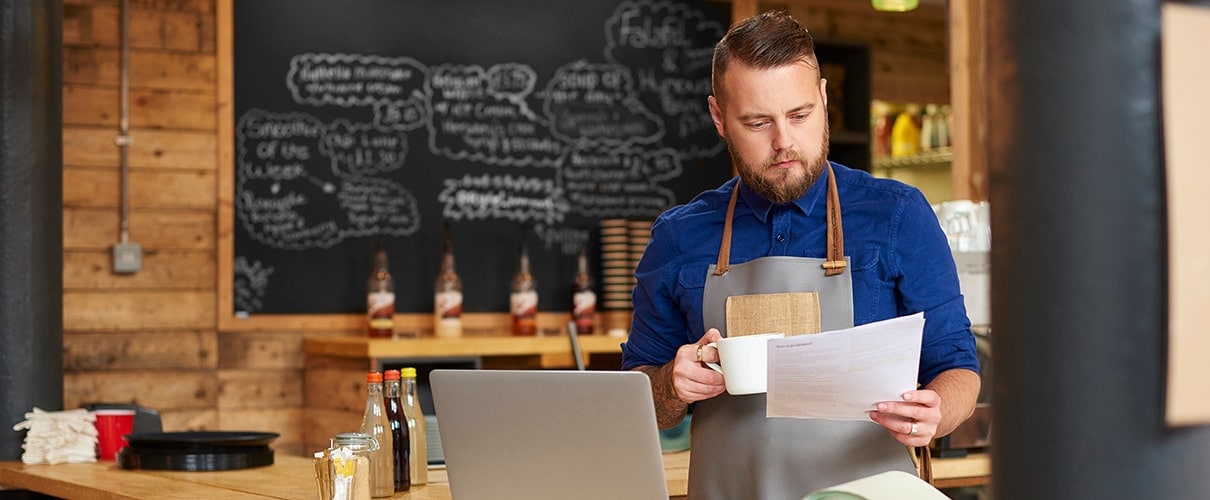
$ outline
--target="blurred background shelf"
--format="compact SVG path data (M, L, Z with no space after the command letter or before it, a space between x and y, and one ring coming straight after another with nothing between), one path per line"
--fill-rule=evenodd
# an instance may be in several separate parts
M952 148L947 147L907 157L895 158L878 158L873 161L873 165L875 169L884 170L890 170L916 168L945 167L950 165L953 159L953 155Z

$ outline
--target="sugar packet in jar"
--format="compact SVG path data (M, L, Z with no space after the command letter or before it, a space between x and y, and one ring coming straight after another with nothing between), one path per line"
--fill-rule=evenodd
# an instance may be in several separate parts
M371 499L369 462L368 458L355 452L349 448L343 446L319 452L315 456L315 468L317 484L321 500L367 500Z

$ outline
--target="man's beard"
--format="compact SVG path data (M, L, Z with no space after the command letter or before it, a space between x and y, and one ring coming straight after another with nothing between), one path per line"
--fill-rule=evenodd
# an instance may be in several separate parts
M729 138L724 138L729 153L743 182L749 186L759 195L776 204L789 203L803 196L819 177L826 165L829 149L829 132L825 129L820 148L820 156L808 164L808 160L794 150L778 154L768 159L759 167L746 163L738 154ZM802 177L796 180L787 179L790 169L779 173L781 177L772 179L760 174L769 171L772 164L796 160L800 164L792 169L804 171Z

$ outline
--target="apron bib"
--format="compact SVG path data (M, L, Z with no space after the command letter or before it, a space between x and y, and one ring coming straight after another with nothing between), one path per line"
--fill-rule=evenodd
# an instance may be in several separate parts
M908 448L892 439L883 428L872 422L779 418L766 418L766 394L733 396L726 393L694 404L688 494L690 499L798 499L817 489L888 470L916 473ZM731 223L738 194L737 184L728 207L718 263L710 267L704 287L703 307L704 328L717 328L727 337L727 297L794 292L816 292L819 311L812 311L824 331L853 327L852 277L843 250L843 232L834 176L829 163L827 194L828 254L827 259L773 256L730 266Z

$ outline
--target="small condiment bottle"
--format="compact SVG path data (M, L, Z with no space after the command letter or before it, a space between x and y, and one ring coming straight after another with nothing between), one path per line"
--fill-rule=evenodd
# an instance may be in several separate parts
M365 412L360 432L373 438L378 446L370 454L370 474L371 496L376 497L390 496L394 493L393 452L393 441L387 416L383 392L383 377L381 372L371 370L366 377L367 396Z
M449 226L445 225L441 266L436 279L434 297L434 328L435 336L445 338L462 336L462 321L461 317L463 301L462 284L456 270Z
M914 113L917 109L910 105L897 115L892 128L891 143L891 158L901 158L916 155L919 151L920 130L915 120Z
M417 381L417 373L415 367L405 367L400 370L403 386L403 394L404 412L407 419L409 431L411 485L415 486L427 483L427 428L424 413L418 396Z
M530 271L530 263L526 245L522 244L520 252L520 259L518 269L513 279L510 297L510 307L513 323L513 336L535 336L537 331L538 294L535 281Z
M395 492L408 491L411 485L410 460L410 439L407 418L404 411L402 396L401 378L399 370L389 369L384 371L384 387L387 418L392 436L393 445L392 454L394 484Z
M373 257L373 267L369 276L367 286L367 333L369 337L380 338L393 338L394 326L395 294L394 282L389 270L387 252L384 243L378 242Z
M572 292L572 318L577 334L593 334L595 329L595 317L597 297L593 288L587 262L586 250L582 247L577 260L577 272L573 281Z

